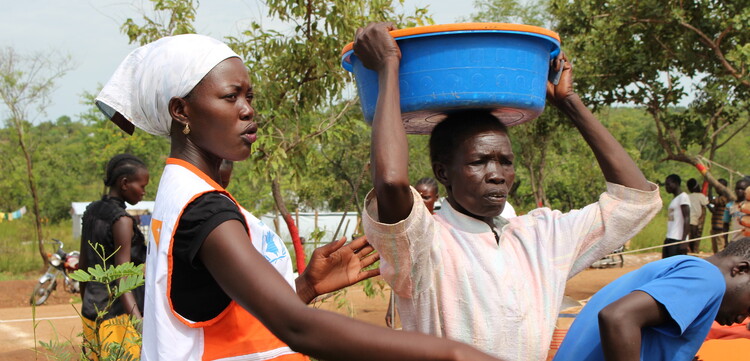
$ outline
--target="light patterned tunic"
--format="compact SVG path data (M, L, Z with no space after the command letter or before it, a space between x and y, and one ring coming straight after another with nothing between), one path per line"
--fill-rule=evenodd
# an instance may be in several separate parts
M529 214L508 220L497 216L494 221L497 228L493 231L488 224L455 211L446 201L433 217L423 206L420 195L412 188L414 206L408 218L395 224L378 224L377 202L371 191L365 202L364 229L369 241L381 255L381 272L397 294L397 304L404 329L441 336L471 344L484 351L507 360L545 360L567 280L625 242L645 226L661 207L661 199L655 184L650 191L641 191L608 182L606 191L596 203L565 213L544 208L533 210Z

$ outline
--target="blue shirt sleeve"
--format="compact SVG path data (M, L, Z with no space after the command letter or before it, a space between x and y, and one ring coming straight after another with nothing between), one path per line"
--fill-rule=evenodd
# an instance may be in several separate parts
M715 306L717 302L721 302L726 286L723 276L717 267L701 259L686 258L685 260L664 271L663 275L636 289L647 293L665 307L670 316L675 322L679 330L668 327L662 328L663 332L671 333L678 332L675 337L680 335L698 318Z

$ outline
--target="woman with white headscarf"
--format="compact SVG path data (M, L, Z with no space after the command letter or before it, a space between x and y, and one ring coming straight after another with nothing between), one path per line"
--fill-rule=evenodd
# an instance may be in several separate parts
M146 292L142 359L147 360L190 360L205 359L258 360L305 360L299 352L328 360L495 360L466 345L414 333L399 332L366 324L329 312L308 308L305 304L318 295L337 289L373 275L376 271L362 271L363 265L372 263L377 257L363 238L343 247L344 239L316 251L306 272L294 281L288 252L277 236L246 211L218 183L221 160L241 161L247 158L256 139L257 128L251 103L253 95L247 68L233 51L217 40L199 35L181 35L162 39L134 50L123 62L97 98L98 107L124 130L132 132L134 125L152 134L171 138L171 152L158 188L148 243L146 270Z

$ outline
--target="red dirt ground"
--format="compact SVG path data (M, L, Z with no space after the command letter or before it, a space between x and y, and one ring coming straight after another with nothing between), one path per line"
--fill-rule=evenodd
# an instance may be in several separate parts
M661 254L653 253L634 255L625 255L625 267L619 267L603 269L587 269L569 281L567 285L566 296L573 300L585 300L602 287L618 277L641 266L646 263L660 259ZM360 285L348 289L345 296L348 302L342 307L337 306L338 300L330 298L321 304L312 306L345 314L376 325L385 326L384 317L388 303L388 294L387 287L384 295L371 298L365 296ZM13 281L0 281L0 309L11 314L20 313L24 309L28 309L30 294L37 280L15 280ZM14 347L12 343L0 350L0 359L11 360L18 360L33 359L33 353L26 347ZM43 307L51 309L53 305L66 305L72 302L80 302L80 297L66 292L59 283L58 288L51 296Z

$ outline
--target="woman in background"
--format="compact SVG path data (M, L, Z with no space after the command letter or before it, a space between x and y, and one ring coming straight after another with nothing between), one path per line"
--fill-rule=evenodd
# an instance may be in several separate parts
M99 200L88 205L82 219L81 254L79 268L85 270L100 264L105 269L109 267L131 262L136 265L143 264L146 258L146 249L144 236L139 229L137 220L126 212L126 203L134 205L141 201L145 194L145 188L149 182L149 173L143 161L131 154L118 154L108 162L104 182L109 191ZM141 320L144 300L144 287L142 286L115 299L107 313L102 317L105 321L100 327L98 341L94 333L96 319L100 310L104 310L109 301L109 291L107 285L96 282L86 282L81 284L82 309L84 335L89 351L102 350L102 355L88 355L93 358L106 357L107 342L119 342L133 355L139 355L139 347L127 339L137 335L131 321L131 316ZM109 284L110 289L118 284Z

